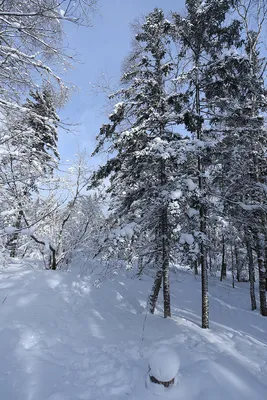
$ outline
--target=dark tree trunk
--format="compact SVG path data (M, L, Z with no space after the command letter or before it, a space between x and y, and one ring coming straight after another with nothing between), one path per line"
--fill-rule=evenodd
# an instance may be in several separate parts
M194 263L194 271L195 275L198 275L198 260L195 260Z
M137 276L140 277L142 275L144 267L143 266L143 256L140 256L139 254L138 261L138 271Z
M149 298L149 309L150 313L154 314L157 301L161 286L162 282L163 274L163 270L161 269L159 269L155 277L153 285L151 294Z
M202 328L204 329L208 329L209 327L209 304L208 281L208 272L206 252L206 247L204 243L203 238L201 238L200 249L200 255L201 275L201 279L202 301ZM205 219L206 213L203 205L201 205L200 210L200 232L202 232L205 236L206 228Z
M265 248L265 244L264 235L262 234L258 234L256 240L257 238L257 256L258 260L259 278L259 284L260 306L260 312L262 316L267 316L266 295L266 289L265 291L266 283L266 273L264 265Z
M206 329L209 328L209 308L208 285L208 272L207 268L206 247L204 243L204 237L206 234L206 220L205 222L206 215L206 211L203 202L203 198L200 201L200 231L202 235L201 239L200 248L200 258L201 274L202 296L202 328ZM197 139L202 141L202 128L201 119L200 96L200 88L199 83L197 77L196 88L196 100L195 98L196 106L196 113L199 118L197 132ZM204 180L203 173L204 172L202 156L198 156L198 161L197 159L198 167L198 173L199 189L201 194L203 195L204 184ZM198 68L199 59L197 55L196 60L196 65Z
M169 269L169 259L170 255L169 254L168 231L168 220L167 207L164 207L162 214L162 248L163 276L163 289L164 311L164 318L171 317L170 292L170 288Z
M18 240L19 236L19 232L15 232L17 233L14 233L8 243L8 247L10 247L10 257L15 258L17 255ZM22 211L19 211L19 214L16 221L15 228L19 230L21 227L22 215L23 215Z
M206 261L204 251L204 246L202 243L200 247L201 253L201 270L202 290L202 328L207 329L209 328L209 307L208 286L208 274Z
M52 257L51 255L50 268L50 269L55 270L57 269L56 257L56 253L55 248L54 250L51 246L50 248Z
M264 262L266 277L265 276L266 282L265 289L267 292L267 247L265 244L265 258ZM266 243L266 239L265 237L265 241ZM255 278L254 276L254 280L255 282Z
M240 266L238 252L236 245L235 247L235 251L236 265L236 269L237 273L236 274L237 282L240 282Z
M163 291L164 313L164 318L171 317L170 291L169 265L170 261L170 250L169 237L168 214L168 206L164 204L161 213L160 221L161 233L161 246L162 260L163 282ZM163 159L161 162L161 184L164 188L167 182L167 178L165 168L165 162Z
M223 234L222 239L222 259L221 270L220 281L221 281L226 278L227 274L227 266L225 262L225 239Z
M234 268L234 256L233 247L231 244L231 261L232 277L232 287L235 288L235 283Z
M256 301L255 292L254 277L255 273L254 271L253 254L251 244L249 239L248 238L246 242L247 246L247 252L248 260L249 272L250 292L251 305L251 309L254 310L257 308Z

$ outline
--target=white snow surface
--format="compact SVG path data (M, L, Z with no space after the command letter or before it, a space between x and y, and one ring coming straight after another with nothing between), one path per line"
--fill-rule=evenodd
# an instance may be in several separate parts
M157 379L158 381L167 382L171 380L177 376L179 369L180 365L180 361L178 356L175 350L169 346L160 346L152 355L149 360L149 364L150 370L149 374Z
M201 330L201 292L200 277L185 271L179 271L171 276L171 287L172 319L162 318L162 294L155 315L149 315L146 311L147 300L152 284L152 278L133 279L133 273L109 275L104 281L99 266L88 261L73 264L71 272L41 270L31 259L23 264L15 261L7 267L0 268L0 344L1 348L0 375L1 400L152 400L156 398L179 400L266 400L267 386L267 319L250 310L249 287L247 283L239 283L233 290L230 281L220 282L218 278L210 278L210 330ZM162 392L157 398L150 386L146 386L149 360L156 350L165 345L172 347L180 357L179 381L171 390L156 385ZM98 288L93 284L98 277L104 283Z

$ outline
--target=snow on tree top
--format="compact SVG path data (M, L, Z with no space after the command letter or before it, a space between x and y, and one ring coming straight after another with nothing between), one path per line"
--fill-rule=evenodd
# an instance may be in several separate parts
M190 191L194 191L197 187L197 186L192 180L188 178L189 179L185 179L185 183L187 184L189 192Z
M178 355L172 347L166 346L162 346L156 350L152 355L149 360L149 364L150 370L149 374L154 377L159 381L163 382L167 382L175 378L179 370L180 365L180 361Z
M186 212L189 218L193 218L192 217L199 214L199 210L192 208L188 208Z
M172 192L170 197L171 197L172 200L176 200L181 198L182 196L182 191L179 189L176 190Z
M187 243L188 245L192 245L194 242L194 238L192 234L182 233L181 232L180 241L179 239L180 244L184 244Z

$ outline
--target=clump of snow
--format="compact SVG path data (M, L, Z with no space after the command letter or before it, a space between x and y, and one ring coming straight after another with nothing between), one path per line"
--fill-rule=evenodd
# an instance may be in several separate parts
M10 22L10 25L14 28L20 29L21 28L21 24L17 22Z
M125 225L120 231L119 234L122 236L127 236L130 240L134 234L134 224L128 223L130 224Z
M166 346L161 346L153 353L149 360L149 366L150 370L149 374L154 377L161 382L168 382L177 376L179 369L180 365L180 361L178 356L176 352L172 347Z
M182 196L182 191L178 189L174 191L171 193L171 199L174 200L180 199Z
M194 191L197 187L197 185L191 180L193 179L185 179L185 182L187 186L189 191Z
M199 214L199 211L198 210L193 208L189 208L186 212L189 218L193 218L192 217Z
M124 102L121 102L117 103L114 107L114 113L116 113L116 114L121 111L124 106Z
M28 228L24 228L20 230L19 229L19 233L26 236L29 236L33 235L35 231L35 227L32 227Z
M10 209L12 210L7 210L0 212L0 215L3 217L13 215L17 212L19 211L16 209Z
M183 244L187 243L188 245L192 245L194 242L194 238L192 234L181 233L180 240L180 244Z
M27 236L32 236L35 231L35 227L19 228L19 229L15 227L11 226L8 226L4 228L4 232L9 235L18 234L18 233Z
M244 210L249 211L253 211L261 208L261 205L255 204L247 204L240 202L238 203L240 207Z
M16 228L12 226L9 226L4 228L5 233L11 235L17 232L17 228Z

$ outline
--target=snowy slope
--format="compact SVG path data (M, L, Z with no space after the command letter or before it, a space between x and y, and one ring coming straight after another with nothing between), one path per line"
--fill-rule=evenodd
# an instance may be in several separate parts
M248 284L240 284L233 290L228 282L221 284L217 279L210 282L211 312L211 330L205 331L200 328L200 281L189 273L179 272L174 278L172 284L173 319L163 320L160 304L156 316L146 315L146 301L152 283L149 277L140 280L118 275L110 278L99 288L93 286L94 279L84 275L79 278L77 272L59 272L38 270L31 266L15 264L0 270L0 345L1 349L0 370L0 400L149 400L153 399L198 400L266 400L267 386L267 319L249 310ZM181 362L178 386L172 389L166 388L158 397L150 391L145 386L149 358L158 347L167 344L175 347Z

